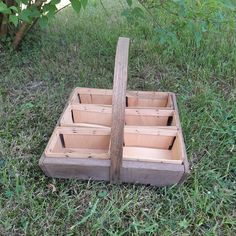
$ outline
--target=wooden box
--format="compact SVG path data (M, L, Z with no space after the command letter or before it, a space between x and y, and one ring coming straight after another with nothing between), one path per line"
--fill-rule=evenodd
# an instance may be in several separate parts
M189 172L188 164L175 95L168 92L158 92L126 91L128 55L129 40L125 38L120 38L118 42L116 58L113 90L85 88L78 88L74 89L53 133L43 154L39 161L39 165L48 176L59 178L75 178L85 180L89 179L110 181L114 183L122 182L148 184L159 186L163 186L170 185L182 182L186 177Z

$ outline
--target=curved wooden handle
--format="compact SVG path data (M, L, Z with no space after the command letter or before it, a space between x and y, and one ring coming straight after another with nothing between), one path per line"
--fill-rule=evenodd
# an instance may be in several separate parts
M122 163L123 150L124 130L125 117L126 97L126 92L128 72L128 64L129 42L129 38L120 37L117 44L114 73L113 85L112 106L112 118L111 137L110 156L111 160L110 173L110 182L114 183L118 183L120 180L120 171Z

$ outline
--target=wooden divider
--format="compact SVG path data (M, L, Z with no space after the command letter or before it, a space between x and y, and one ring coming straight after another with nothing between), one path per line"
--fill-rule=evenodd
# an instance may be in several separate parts
M118 41L116 52L115 63L113 84L112 105L112 118L111 137L110 156L111 160L110 173L110 182L114 183L118 183L120 180L120 171L122 162L123 150L124 128L125 118L126 96L126 91L128 72L128 61L129 43L129 39L127 38L120 37Z

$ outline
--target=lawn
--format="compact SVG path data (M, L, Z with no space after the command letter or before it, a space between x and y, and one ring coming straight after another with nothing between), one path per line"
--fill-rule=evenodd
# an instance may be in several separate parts
M85 11L78 15L70 8L61 11L53 22L43 31L37 30L27 37L18 52L0 48L0 190L0 235L215 235L236 235L236 229L236 178L236 31L232 30L210 33L205 37L201 46L197 47L187 39L176 47L168 46L158 43L154 30L147 20L142 20L139 25L130 25L122 15L120 3L111 2L106 11L100 6L91 6ZM177 95L182 126L186 143L187 153L191 166L191 173L184 185L161 188L131 184L113 185L103 182L52 179L45 176L38 166L38 161L45 147L60 114L72 89L77 86L104 88L112 88L114 60L116 43L119 36L131 37L128 89L134 90L174 91ZM163 21L168 21L169 16L162 14Z

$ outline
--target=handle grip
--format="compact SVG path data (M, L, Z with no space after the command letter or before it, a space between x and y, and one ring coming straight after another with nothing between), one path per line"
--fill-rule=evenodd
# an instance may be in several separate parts
M112 106L112 116L111 137L110 156L111 160L110 173L110 182L115 183L120 183L120 171L122 163L123 152L124 130L125 118L126 96L126 92L128 73L128 64L129 42L130 42L129 38L120 37L117 44L115 61L114 76L113 83Z

